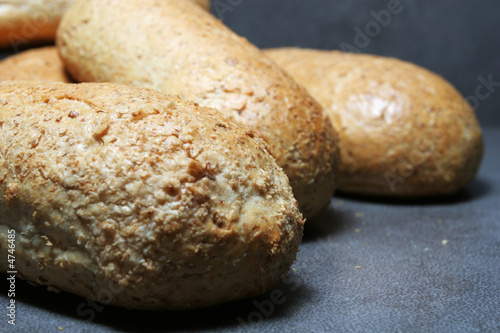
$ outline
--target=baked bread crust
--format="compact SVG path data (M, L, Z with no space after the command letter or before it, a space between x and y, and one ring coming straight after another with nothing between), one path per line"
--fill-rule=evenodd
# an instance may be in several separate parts
M63 63L59 56L57 48L53 46L48 46L24 51L0 61L0 81L16 80L31 81L44 81L53 82L72 83L73 80L66 71Z
M165 95L156 91L112 84L77 84L17 82L0 82L0 256L7 258L7 230L16 229L16 267L19 277L114 305L139 309L188 309L202 307L260 294L279 282L287 273L296 256L302 235L303 221L286 176L259 139L248 129L240 126L214 109L202 107L177 97ZM2 260L0 270L7 271L7 260Z
M6 48L10 46L15 46L24 45L30 42L50 42L54 41L57 28L62 16L66 10L75 0L4 0L0 2L0 48ZM210 0L191 0L206 10L210 10ZM186 0L176 0L180 2Z
M172 0L113 0L109 1L83 0L75 3L65 16L58 33L57 43L64 62L72 76L81 81L114 82L146 87L181 96L205 106L215 107L239 122L250 127L267 142L271 153L288 176L301 210L306 218L313 218L328 205L334 192L339 153L336 143L336 133L322 108L309 94L278 66L247 40L238 36L214 17L189 3Z
M75 0L3 0L0 5L0 48L5 48L11 46L25 45L29 42L49 42L54 40L57 27L63 14L68 7Z
M197 4L202 8L206 10L206 11L210 11L211 8L211 4L210 0L190 0Z
M287 70L295 79L303 84L328 112L339 135L341 150L341 163L338 188L343 191L360 194L392 196L421 196L454 194L474 178L479 168L483 152L482 133L472 108L454 87L440 76L413 64L396 59L369 55L293 48L266 50L268 55Z

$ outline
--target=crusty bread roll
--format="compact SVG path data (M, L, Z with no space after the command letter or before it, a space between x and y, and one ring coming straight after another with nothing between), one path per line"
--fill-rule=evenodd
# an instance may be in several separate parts
M54 40L57 27L63 14L67 8L75 0L4 0L0 2L0 48L12 47L16 49L30 42L50 42ZM190 0L209 10L210 8L210 0ZM186 0L176 0L180 2Z
M200 107L193 103L155 91L111 84L66 84L8 81L0 83L0 236L0 270L9 271L7 256L9 230L15 230L15 267L18 277L118 306L140 309L188 309L207 306L262 293L280 281L287 273L295 258L302 235L303 221L286 176L259 139L248 129L238 125L215 109Z
M70 83L74 80L68 75L60 58L56 47L51 46L24 51L0 61L0 81L15 80L42 81Z
M57 27L63 14L67 8L74 0L5 0L0 2L0 48L12 47L16 49L30 42L49 42L54 40Z
M443 195L455 193L474 178L478 170L483 152L482 134L473 110L456 89L441 77L415 65L396 59L358 54L291 48L283 48L265 52L307 88L310 92L327 110L339 135L341 150L341 164L338 188L343 191L361 194L392 196L416 196Z
M326 114L318 103L284 71L252 44L235 34L214 17L190 3L171 0L112 0L108 1L82 0L75 3L64 17L58 34L57 43L63 60L71 75L80 81L107 81L147 87L182 96L201 105L214 107L233 117L239 122L249 126L268 143L271 153L288 176L302 212L308 218L312 218L328 205L334 190L338 155L336 134Z

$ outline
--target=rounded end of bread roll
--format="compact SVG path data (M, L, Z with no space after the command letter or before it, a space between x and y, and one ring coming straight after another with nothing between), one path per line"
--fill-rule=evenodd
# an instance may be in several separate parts
M304 85L329 113L331 120L339 135L341 154L341 166L338 189L345 192L372 195L417 197L422 196L447 195L456 193L474 178L479 168L483 153L482 133L473 109L455 88L440 76L413 64L395 59L368 55L292 48L267 50L266 54L281 65L296 79Z
M283 126L295 129L286 133L281 132L263 135L270 147L270 151L277 160L279 165L282 166L290 181L295 196L299 204L300 210L308 221L314 220L329 204L339 181L338 174L340 163L340 156L338 136L326 112L317 101L313 99L303 87L298 85L292 90L295 96L299 95L294 106L287 115L287 120L280 125L275 125L274 130ZM280 151L284 145L290 149Z
M0 81L18 80L29 81L42 81L68 83L72 83L73 80L66 71L63 63L59 55L56 47L51 46L49 47L43 47L24 51L0 61Z
M16 229L16 268L22 278L109 304L137 309L178 310L204 307L260 294L277 284L287 273L295 259L302 236L303 220L286 176L260 140L248 129L237 124L214 109L202 107L177 97L165 95L156 91L112 84L69 84L14 82L0 82L0 133L5 142L0 148L0 205L5 213L0 216L0 229ZM0 252L3 256L8 247L2 242ZM0 263L0 268L6 270L5 263Z

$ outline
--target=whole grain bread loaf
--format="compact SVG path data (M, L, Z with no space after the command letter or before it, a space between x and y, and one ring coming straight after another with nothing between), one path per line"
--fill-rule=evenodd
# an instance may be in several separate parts
M441 77L421 67L396 59L369 55L294 48L284 48L265 51L271 57L307 88L310 92L328 111L333 124L339 134L341 153L341 163L338 188L343 191L360 194L392 196L421 196L444 195L456 193L474 178L479 168L483 153L482 133L473 109L455 88Z
M203 107L179 98L151 90L112 84L65 84L16 81L7 81L0 84L0 257L7 258L9 233L15 233L17 277L113 305L139 309L193 309L260 294L279 282L286 275L296 256L302 235L303 221L286 176L259 139L250 130L235 123L215 109ZM10 270L6 259L0 262L1 272Z

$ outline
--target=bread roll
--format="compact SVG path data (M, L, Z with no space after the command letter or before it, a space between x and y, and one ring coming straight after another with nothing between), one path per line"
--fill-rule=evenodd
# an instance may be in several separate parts
M201 107L181 99L150 90L111 84L69 84L17 82L0 82L0 237L0 270L7 272L8 230L15 229L15 267L19 277L106 303L135 309L188 309L207 306L260 294L279 282L287 273L295 258L302 235L303 221L286 176L258 138L248 129L238 125L214 109Z
M52 46L27 50L9 57L0 62L0 81L15 80L42 81L70 83L73 81L66 71L63 63L60 58L56 47Z
M60 21L62 15L68 7L74 0L5 0L0 3L0 48L12 47L17 50L21 46L25 45L30 42L49 42L54 40L57 27Z
M328 205L334 190L338 153L335 133L323 109L309 94L278 66L253 45L232 32L217 19L188 2L147 0L84 0L76 2L63 19L58 35L57 43L63 59L70 73L79 81L108 81L152 88L165 92L180 95L201 105L214 107L231 116L241 123L249 126L268 143L271 153L288 176L301 210L307 218L312 218Z
M31 42L50 42L54 40L57 27L63 14L67 8L75 0L4 0L0 2L0 48L12 47L17 50L19 47ZM210 9L210 0L191 0L207 10ZM186 0L176 0L180 2Z
M478 170L483 152L482 133L472 108L454 87L440 76L415 65L397 59L358 54L291 48L267 50L268 55L285 68L293 77L306 86L310 92L327 110L339 135L341 150L341 163L338 188L343 191L360 194L392 196L425 196L453 194L462 188L474 178Z

